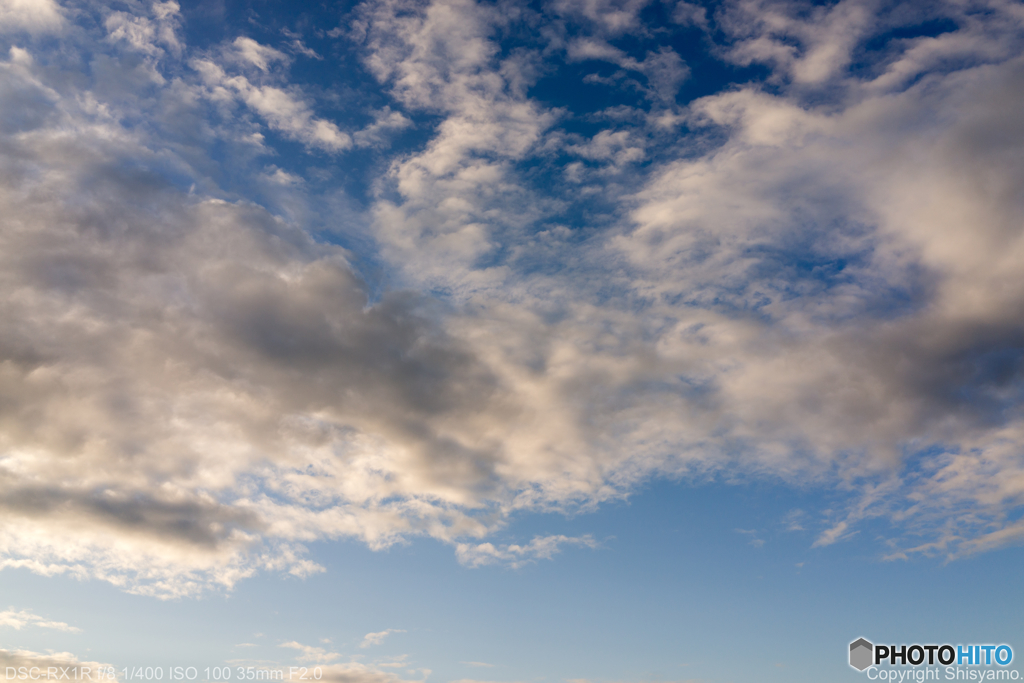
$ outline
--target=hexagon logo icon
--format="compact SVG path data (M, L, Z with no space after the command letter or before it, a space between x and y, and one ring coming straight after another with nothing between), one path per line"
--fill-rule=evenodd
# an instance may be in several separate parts
M873 644L862 637L850 644L849 663L851 666L861 672L873 664Z

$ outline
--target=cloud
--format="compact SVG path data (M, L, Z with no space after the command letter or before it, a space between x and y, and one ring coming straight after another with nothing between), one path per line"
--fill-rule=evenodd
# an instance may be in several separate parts
M786 527L786 531L805 531L805 526L804 528L806 514L803 510L797 509L793 509L786 514L782 520Z
M735 3L734 11L723 15L725 27L737 38L729 53L730 58L740 64L747 65L753 62L766 62L773 65L779 76L784 76L798 83L817 83L835 76L850 63L855 46L874 28L877 10L873 1L845 0L828 7L819 7L810 12L801 12L796 3L752 0Z
M629 56L624 52L605 41L590 37L574 39L570 42L567 51L568 61L579 61L596 60L614 63L626 70L644 74L649 86L645 87L634 80L627 79L625 73L621 72L605 79L591 73L585 77L585 82L605 82L609 84L624 83L647 93L652 100L672 104L680 86L689 76L690 72L689 68L675 51L667 47L662 47L656 52L648 51L644 60L640 61Z
M107 31L107 41L114 43L124 43L135 51L153 57L163 56L166 49L176 56L180 56L183 48L175 31L180 28L180 6L172 0L166 2L154 2L151 8L152 18L121 11L114 11L107 15L103 23Z
M758 531L756 530L735 529L734 532L750 536L749 544L753 546L758 548L762 547L765 543L764 539L757 538Z
M523 78L527 78L522 53L515 52L499 62L499 47L490 37L496 24L506 20L497 9L462 0L449 0L413 7L400 3L363 3L357 10L366 67L407 110L445 115L425 150L393 163L385 180L397 201L378 201L375 207L375 234L388 261L405 263L404 271L418 286L464 293L499 286L506 272L501 269L471 271L467 266L486 259L497 250L507 232L512 240L534 214L521 201L524 194L509 167L527 157L556 118L523 96Z
M955 3L949 2L911 8L903 5L872 0L848 0L808 10L801 3L773 0L744 0L730 4L728 10L718 14L719 25L731 38L724 55L737 64L763 63L772 67L772 80L790 82L800 88L850 80L849 67L854 60L877 61L872 67L876 78L867 80L873 88L903 87L915 76L932 69L942 71L948 66L1001 61L1011 58L1019 42L1019 11L1009 3L996 0L987 5L993 14L982 17ZM885 47L869 52L865 46L869 39L900 27L909 27L940 19L949 21L955 26L938 34L889 40ZM1003 23L990 21L995 14L1003 18ZM690 16L691 10L684 10L684 16Z
M641 161L644 157L644 151L642 147L631 144L629 131L612 132L604 129L583 145L569 146L569 150L576 153L585 158L593 160L606 160L618 165Z
M495 545L492 536L521 511L578 511L627 496L649 477L768 477L843 490L847 498L830 513L799 518L821 547L849 537L874 518L896 522L886 553L956 557L1020 541L1016 512L1024 500L1021 294L1024 76L1016 6L993 3L991 13L968 17L946 7L960 27L946 35L893 41L871 57L860 52L866 38L896 21L849 2L801 14L788 4L729 3L710 19L724 27L720 55L773 69L769 86L749 83L677 107L672 101L686 66L640 28L640 5L562 4L559 16L591 25L586 40L556 49L557 37L519 51L502 51L497 28L522 29L509 7L452 0L430 3L366 2L352 13L350 35L380 90L371 125L351 135L320 114L312 89L289 80L287 50L242 38L201 52L173 41L174 3L103 15L103 25L70 28L65 50L41 65L28 41L0 62L0 417L0 565L109 581L130 591L168 597L226 588L262 569L304 576L324 569L308 559L305 544L347 536L379 549L417 534L449 543L463 564L520 566L571 545L595 547L592 537L549 536ZM538 59L609 58L645 83L624 109L589 118L587 137L563 126L569 116L529 97ZM385 156L387 137L417 120L424 144L358 169L370 187L366 212L334 213L341 200L317 190L317 171L275 156L266 127L317 152L337 153L357 146ZM380 263L392 288L373 293L352 263ZM388 674L338 664L337 680L391 680ZM629 31L642 45L629 55L613 42ZM222 187L223 167L235 168L242 179ZM315 239L328 221L341 240Z
M333 122L317 117L303 98L300 92L270 85L257 85L241 74L231 76L218 64L212 60L196 58L189 65L199 73L207 89L207 97L214 99L222 98L226 94L238 98L264 119L270 127L310 147L332 152L343 151L352 146L352 139ZM266 52L257 51L258 44L250 40L240 52L246 60L264 71L267 67L270 59Z
M708 22L707 9L695 3L689 3L684 0L680 0L675 6L671 15L673 22L686 26L696 26L706 30L708 27Z
M363 535L375 545L438 523L436 534L479 532L461 513L423 505L380 503L408 488L469 503L488 474L427 422L474 403L493 386L488 371L427 317L428 302L410 293L396 293L371 308L341 249L314 243L305 233L251 204L192 197L153 173L122 177L116 166L156 155L112 123L92 120L74 101L58 100L52 125L39 118L30 133L7 143L54 173L35 177L14 157L7 157L1 196L7 218L1 239L9 259L1 287L18 295L4 298L3 383L3 565L100 577L133 590L177 596L212 583L229 586L261 565L305 574L320 568L300 558L301 548L275 542L319 537L322 533ZM299 496L302 512L272 501L258 483L265 476L278 494ZM26 89L51 97L13 62L6 72ZM346 404L368 422L332 418L329 413ZM379 428L393 419L398 441L381 440ZM339 494L354 501L356 508L334 508ZM384 368L398 383L380 382L373 375ZM305 380L310 369L322 377L318 390ZM351 473L338 491L338 466ZM403 508L423 522L403 522ZM417 411L426 422L407 419ZM322 374L332 365L341 375Z
M328 665L320 667L322 676L320 680L330 683L399 683L405 680L390 672L384 672L369 666L354 662L342 664Z
M277 62L287 64L289 60L286 54L269 46L262 45L250 38L241 35L233 42L232 46L239 59L256 67L263 72L268 72L271 65Z
M524 546L513 544L497 546L491 543L472 544L460 543L456 546L456 555L460 562L466 566L475 567L499 563L518 568L539 559L550 559L561 550L562 545L597 547L597 543L589 536L577 537L567 537L563 535L551 535L553 536L536 537Z
M295 641L281 643L279 647L289 648L298 650L302 653L296 657L298 661L322 664L330 662L340 657L340 653L329 652L323 648L314 646L304 645Z
M737 39L732 54L742 61L742 50L766 49L757 59L774 64L777 78L794 84L793 93L771 94L753 86L704 98L688 108L691 125L720 130L727 142L707 153L657 166L645 188L636 194L631 226L611 236L604 252L600 240L578 252L572 290L557 281L514 282L519 325L530 317L521 310L544 304L522 293L530 289L562 304L560 321L530 328L533 339L567 338L588 352L586 363L553 343L542 358L564 351L566 377L578 372L623 402L589 403L588 425L647 414L617 433L631 443L665 443L675 457L637 456L638 467L759 468L801 478L871 476L893 466L906 444L955 442L984 427L969 416L980 407L974 399L946 404L942 396L984 395L1006 420L1018 396L1014 389L998 398L980 384L963 390L973 371L953 360L960 353L977 360L977 352L919 343L948 337L975 338L1003 371L982 362L1006 382L1014 382L1017 328L1006 313L1018 307L987 285L963 288L952 280L971 257L978 263L1007 263L996 252L968 257L979 245L960 244L954 261L929 262L927 243L944 244L954 231L934 230L946 221L988 226L1014 243L999 215L1018 215L1019 207L1002 203L992 212L986 194L938 177L961 166L974 145L952 141L983 123L970 123L975 115L1003 120L1016 105L995 103L994 93L1017 93L1014 61L992 68L968 68L897 94L875 95L872 71L863 82L850 77L846 67L866 36L894 19L888 15L876 22L861 3L844 3L800 17L792 5L736 4L726 18L738 22L748 14L764 16L759 36ZM417 167L400 206L382 202L379 217L386 242L426 248L427 266L409 251L391 252L409 274L480 303L502 296L481 279L508 277L487 256L502 233L500 203L490 198L493 218L465 225L460 251L429 249L453 242L454 233L429 233L414 226L445 224L446 213L417 209L416 192L447 198L432 205L457 209L463 221L482 205L476 187L437 182L438 174ZM446 80L423 65L431 63L415 23L396 31L407 47L386 54L411 56L380 71L389 76L405 68L431 87L421 99L459 111L445 88L462 77L456 70ZM1005 322L989 343L943 314L936 283L945 280L948 293L976 292L969 307L984 305ZM588 306L586 271L601 273L620 254L631 265L619 281L626 295L622 305ZM1006 59L1014 42L1000 29L982 28L972 20L964 34L948 41L945 55L958 54L982 32L1007 36L985 52L986 59ZM569 58L624 62L629 58L605 40L582 38L569 44ZM637 359L644 321L625 309L642 305L645 319L673 321L654 336L649 374L626 359ZM573 149L587 158L612 158L631 133L606 130ZM852 98L844 108L809 106L801 89L844 82ZM603 318L622 347L587 345L599 326L573 325L573 316ZM999 170L988 170L996 187L1019 187L1019 168L999 162ZM947 140L952 157L939 160L913 143L922 136ZM615 393L630 382L656 392L673 407L650 405L645 397ZM511 197L523 190L503 168L484 178ZM471 154L446 157L445 168L482 177ZM478 70L488 66L487 42L466 40ZM944 189L945 220L932 210L938 195L917 195L914 188ZM491 326L501 327L501 306L490 303ZM873 73L884 73L895 58L887 51ZM936 368L948 377L947 389L936 392ZM995 123L999 139L1016 139L1017 133ZM976 110L963 95L965 87L975 88ZM430 264L446 263L444 274L430 275ZM901 142L908 153L896 158L890 151ZM847 536L840 532L821 536L822 543ZM907 42L908 53L930 41ZM1007 271L1001 278L1015 281L1021 274ZM854 515L873 515L873 503ZM800 49L787 47L798 36Z
M395 633L404 633L407 631L400 629L387 629L380 632L367 633L360 644L360 648L366 648L375 645L380 645L388 635Z
M59 5L52 0L0 0L0 30L6 32L12 29L20 29L35 33L45 33L57 30L62 26L64 19Z
M587 21L599 32L607 35L614 36L642 31L639 15L640 11L648 4L648 0L560 0L554 4L555 11L563 15Z
M7 627L20 630L24 627L29 626L39 628L45 628L68 632L80 632L81 629L71 626L63 622L52 621L26 610L17 611L10 609L0 613L0 627Z
M385 107L380 111L375 113L374 121L363 129L356 132L353 136L356 146L361 147L376 147L383 146L387 141L388 137L413 126L412 121L398 111L392 111L389 107Z
M382 660L376 660L373 665L380 669L393 668L404 668L411 673L413 670L408 668L411 666L407 654L386 658Z
M1019 240L1003 221L1018 210L978 185L954 180L957 167L987 168L994 187L1019 185L1021 169L988 156L985 144L967 132L991 125L1005 144L1018 145L1019 134L996 122L1010 115L992 100L994 93L1019 93L1020 63L1015 60L998 69L981 67L949 77L941 88L914 87L891 99L869 99L841 114L823 116L758 93L728 93L695 103L692 109L731 129L730 142L711 157L670 166L645 192L635 215L637 230L619 242L641 270L651 269L649 296L684 296L693 302L727 301L738 310L758 308L763 319L749 328L738 323L690 323L708 331L707 342L720 344L727 337L739 343L722 389L722 400L744 423L781 426L790 420L795 430L779 438L800 438L808 447L834 453L865 453L876 465L897 460L900 445L920 439L961 453L972 442L980 457L996 437L983 415L994 409L1005 428L1015 432L1019 420L1016 387L1019 327L1013 319L1021 303L989 278L994 270L1014 281L1022 275L1001 254L1018 250ZM788 244L821 263L840 258L856 270L817 276L797 284L768 245ZM893 155L891 144L900 131L935 135L930 151L914 148L913 157ZM803 223L838 226L828 233L829 242L796 246L806 233L787 230ZM819 205L835 212L827 218L800 202L812 196L831 197ZM768 340L775 331L802 330L779 347ZM968 244L954 237L965 223L977 227ZM844 535L840 524L818 541L829 543ZM767 351L764 366L746 337ZM938 124L930 115L937 107L951 117ZM962 97L961 87L973 89L977 105ZM892 308L901 295L912 305L904 310ZM924 502L907 508L923 512Z
M26 650L10 650L0 649L0 665L6 670L8 666L17 670L23 667L29 670L34 667L39 669L38 675L42 679L59 679L76 673L80 675L86 669L90 670L92 676L99 676L100 672L115 671L111 665L97 662L80 660L73 654L66 652L51 652L44 654ZM77 671L73 671L72 667L77 667Z

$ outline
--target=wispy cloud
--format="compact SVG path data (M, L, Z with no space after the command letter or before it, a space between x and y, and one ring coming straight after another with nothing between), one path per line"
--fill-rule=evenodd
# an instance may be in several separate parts
M52 621L27 610L19 610L9 609L0 613L0 627L6 627L20 630L25 627L30 627L43 628L69 632L80 632L81 629L71 626L64 622Z
M271 128L303 143L312 148L335 152L343 151L352 146L351 136L340 130L335 123L316 116L300 94L291 89L268 85L255 84L242 74L230 75L223 66L210 59L196 58L189 65L200 74L206 88L205 95L213 100L222 100L227 95L235 96L263 118ZM267 70L271 61L271 56L257 48L263 47L250 40L238 51L245 60L261 70Z
M782 521L787 531L804 531L805 527L803 526L806 514L802 509L793 509L784 516Z
M297 650L302 654L297 655L297 660L305 662L311 662L321 664L330 662L337 659L341 656L340 653L330 652L323 648L315 646L305 645L295 641L281 643L278 647L289 648Z
M575 537L567 537L563 535L552 535L550 536L536 537L525 545L511 544L495 546L491 543L470 544L460 543L456 546L456 555L462 564L473 567L499 563L515 568L531 563L539 559L550 559L561 550L561 546L583 546L593 548L599 546L591 536Z
M735 529L735 532L748 536L750 539L749 544L760 549L765 543L764 539L758 538L758 532L755 530Z
M396 633L405 633L406 631L402 629L386 629L386 630L378 632L367 633L360 644L360 648L366 648L372 646L381 644L387 636Z

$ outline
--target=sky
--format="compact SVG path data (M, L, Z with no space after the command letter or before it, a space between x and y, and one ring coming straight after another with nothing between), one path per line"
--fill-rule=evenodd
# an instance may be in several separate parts
M131 667L175 667L272 672L303 666L330 683L854 681L848 643L1008 643L1024 658L1024 194L1024 4L1010 0L804 2L797 0L367 0L359 2L0 0L0 665L114 667L118 681L131 681Z

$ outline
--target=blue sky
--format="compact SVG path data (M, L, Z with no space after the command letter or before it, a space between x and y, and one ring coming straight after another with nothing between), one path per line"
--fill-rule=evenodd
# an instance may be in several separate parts
M81 662L119 666L319 666L329 682L854 680L845 655L849 641L1019 643L1024 496L1024 190L1024 12L1019 2L959 0L934 3L610 0L313 3L0 0L0 586L0 660L9 665Z

